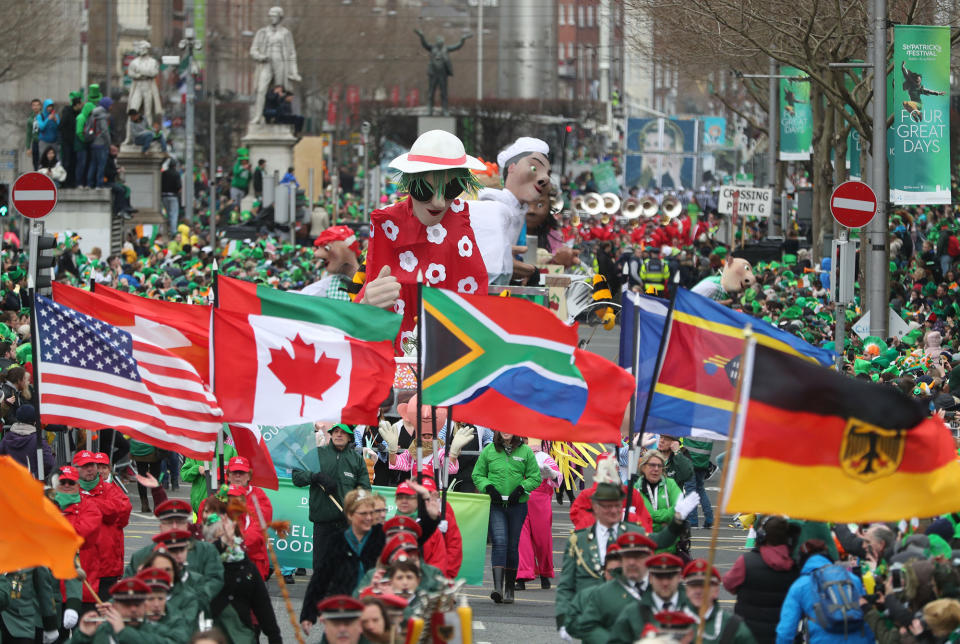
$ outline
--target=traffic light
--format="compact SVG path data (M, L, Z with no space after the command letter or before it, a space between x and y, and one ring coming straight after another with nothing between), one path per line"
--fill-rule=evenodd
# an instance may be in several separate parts
M29 255L28 274L32 280L34 293L51 287L51 269L54 265L55 259L52 252L56 245L56 237L44 234L43 223L34 221L31 225L29 241Z
M9 184L4 183L0 183L0 218L5 217L9 214L8 198L9 192Z

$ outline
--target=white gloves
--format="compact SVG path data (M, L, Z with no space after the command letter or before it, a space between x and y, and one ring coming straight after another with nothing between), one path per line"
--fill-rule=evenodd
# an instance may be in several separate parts
M59 632L56 630L49 631L43 631L43 636L42 638L43 644L53 644L57 640L59 636Z
M545 463L540 466L540 470L541 476L544 481L549 480L554 480L558 474L555 470Z
M438 527L438 528L440 532L445 534L447 531L449 526L448 525L448 521L444 519L444 520L440 521Z
M699 495L695 492L691 492L691 493L681 498L677 503L675 509L676 514L682 519L684 519L696 508L699 503Z
M462 450L472 439L474 435L474 427L460 426L454 430L453 438L451 442L450 453L450 458L454 459L458 458Z
M571 642L573 641L573 639L566 630L565 626L561 626L558 632L558 636L559 636L561 640Z
M379 424L379 434L387 444L389 452L394 454L398 451L399 433L399 426L396 427L385 421Z
M70 609L65 609L63 615L63 628L68 630L73 629L77 625L79 616L76 610Z

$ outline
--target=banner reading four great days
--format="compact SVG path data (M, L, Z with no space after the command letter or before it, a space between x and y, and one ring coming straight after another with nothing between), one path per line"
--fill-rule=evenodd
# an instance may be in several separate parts
M270 534L281 567L301 567L312 570L313 526L308 517L309 507L309 488L294 487L290 478L280 478L278 491L264 490L272 504L274 519L291 521L291 530L286 539L278 540L271 529ZM453 508L463 541L463 559L459 576L471 585L482 585L486 554L486 546L490 500L488 495L450 492L447 496L448 502ZM373 491L382 495L387 501L388 519L397 511L393 497L395 488L374 486Z
M893 116L893 124L888 132L890 199L894 204L950 204L951 198L949 119L950 56L950 28L946 26L926 26L904 25L895 27L893 67L888 79L888 110Z
M810 102L810 81L798 79L808 74L790 66L781 66L780 74L787 77L780 79L779 99L780 111L780 160L809 160L812 152L812 110Z

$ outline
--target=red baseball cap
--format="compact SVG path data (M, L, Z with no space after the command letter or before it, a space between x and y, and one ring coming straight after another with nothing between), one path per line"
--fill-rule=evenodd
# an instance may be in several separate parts
M417 492L411 487L407 481L402 481L397 487L395 491L395 495L405 495L416 496Z
M99 465L108 465L109 467L110 461L109 456L105 453L99 452L94 454L94 462Z
M68 465L63 465L59 470L59 478L62 480L71 480L75 482L79 480L79 475L77 469Z
M250 472L252 468L249 460L244 457L237 456L230 459L227 467L227 471L231 471Z
M74 456L73 461L73 465L77 467L97 462L93 452L86 450L80 450Z
M433 478L428 478L424 477L422 480L421 485L430 492L434 492L438 491L437 486Z

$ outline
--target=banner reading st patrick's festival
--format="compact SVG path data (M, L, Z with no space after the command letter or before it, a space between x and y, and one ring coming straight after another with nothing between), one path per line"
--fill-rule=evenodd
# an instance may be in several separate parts
M780 79L779 99L780 111L780 160L793 161L810 159L812 150L812 110L810 102L810 82L806 80L796 80L795 77L806 77L807 73L790 66L781 66L780 74L787 77Z
M950 28L946 26L926 26L904 25L895 27L893 67L888 80L888 110L893 116L893 123L888 133L890 201L895 204L949 204L951 199L949 116L950 62Z

